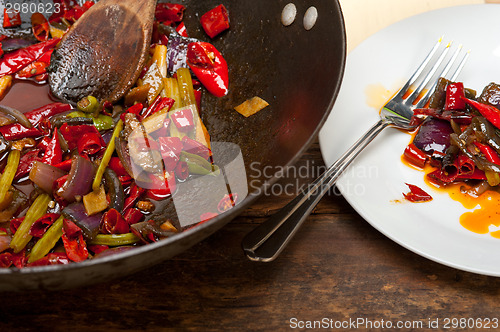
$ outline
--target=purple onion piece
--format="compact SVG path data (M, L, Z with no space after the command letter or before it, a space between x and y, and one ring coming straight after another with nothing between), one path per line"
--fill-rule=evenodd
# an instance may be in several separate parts
M0 253L8 249L9 249L10 244L11 240L11 236L7 235L0 235Z
M122 246L120 247L116 247L107 249L98 254L94 256L94 258L110 256L116 254L134 249L136 247L130 246Z
M429 154L433 154L434 152L443 153L443 155L450 144L450 136L453 132L453 129L448 121L441 120L429 117L424 122L420 127L413 141L416 147L425 152Z
M5 52L10 52L15 50L24 48L33 44L37 42L36 40L29 40L18 38L11 38L13 39L6 38L8 39L4 39L1 43L2 50Z
M168 72L172 76L180 68L187 68L187 48L190 43L194 42L198 42L198 40L193 38L187 38L180 35L176 33L171 33L168 38L167 50Z
M64 217L69 219L74 222L77 226L81 228L84 236L88 240L92 240L98 234L103 213L99 213L89 216L86 213L83 203L79 202L76 202L69 205L62 210L62 213Z
M95 173L95 168L92 162L85 158L79 155L73 158L69 175L67 180L58 193L64 199L69 202L74 202L77 196L82 196L90 192L92 183Z
M44 163L39 161L35 161L31 170L30 171L29 176L30 180L43 190L48 193L52 193L54 186L54 182L58 179L67 173L55 167Z

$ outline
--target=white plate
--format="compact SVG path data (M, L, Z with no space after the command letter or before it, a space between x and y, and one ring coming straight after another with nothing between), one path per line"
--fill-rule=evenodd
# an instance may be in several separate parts
M319 135L321 150L326 164L330 165L373 124L378 120L378 112L385 100L379 98L380 105L374 106L373 87L384 87L394 93L411 75L440 36L444 36L444 40L452 40L471 50L469 60L458 79L467 86L481 92L484 86L493 81L500 82L500 4L460 6L442 9L418 15L393 24L368 38L348 55L343 83L337 100L330 116ZM461 204L450 199L447 194L434 191L425 184L423 172L411 169L401 162L401 156L410 139L409 135L390 127L380 134L362 153L337 183L342 194L358 213L373 226L394 241L418 254L440 263L463 270L493 276L500 276L500 240L488 235L479 235L464 229L459 222L460 215L466 211ZM434 198L432 202L416 204L404 202L402 192L408 192L405 182L414 184L429 192Z

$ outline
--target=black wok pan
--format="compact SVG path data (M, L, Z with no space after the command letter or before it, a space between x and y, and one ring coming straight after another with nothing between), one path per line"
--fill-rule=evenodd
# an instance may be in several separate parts
M211 42L223 53L229 65L230 77L230 94L219 99L204 95L202 117L214 141L233 142L241 148L249 182L249 193L242 203L225 213L199 226L162 241L110 256L73 264L20 269L0 269L0 291L11 291L41 289L62 289L95 283L126 275L159 263L168 264L167 259L185 250L210 235L229 222L254 201L264 189L276 181L276 173L281 167L293 164L307 148L326 119L339 90L343 74L346 51L346 40L342 13L337 0L294 0L297 10L297 18L291 26L285 28L281 23L281 11L289 1L251 0L205 0L201 1L178 1L186 5L185 22L191 36L206 41L210 41L201 29L198 16L222 2L230 12L231 28ZM270 107L246 119L232 108L247 99L257 95L269 102ZM302 21L305 12L309 6L316 6L319 16L316 24L309 32L304 29Z

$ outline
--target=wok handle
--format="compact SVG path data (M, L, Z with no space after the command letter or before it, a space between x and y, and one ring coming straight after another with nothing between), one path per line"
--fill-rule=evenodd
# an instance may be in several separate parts
M365 147L385 128L390 124L387 121L381 120L375 124L355 143L331 166L318 178L296 197L267 220L246 235L242 242L242 248L249 259L253 261L268 262L272 261L278 256L295 234L330 187L336 182L338 178Z

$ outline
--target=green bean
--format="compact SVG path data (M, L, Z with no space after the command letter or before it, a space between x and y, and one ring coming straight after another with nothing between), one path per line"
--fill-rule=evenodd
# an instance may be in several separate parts
M78 110L88 113L92 113L95 112L100 105L98 101L95 97L92 96L88 96L83 98L77 103L77 106Z
M218 166L212 164L201 156L183 151L181 154L180 160L186 162L188 166L189 172L193 174L206 175L210 174L216 176L220 174L220 170Z
M28 263L33 262L45 256L55 245L61 237L62 235L63 221L65 217L61 216L54 222L42 237L37 242L32 249L28 259Z
M0 179L0 203L3 202L6 196L7 192L11 186L19 164L20 158L20 151L14 149L9 153L6 166L2 175Z
M115 149L115 138L118 137L123 127L123 121L120 119L117 123L114 130L110 141L107 146L97 171L93 182L92 187L94 191L98 191L100 188L101 181L106 168L110 160Z
M47 194L40 194L35 200L31 206L28 210L24 219L15 233L13 238L10 244L10 246L14 251L16 253L20 252L26 245L30 241L32 237L29 233L29 231L34 222L44 215L47 211L48 205L51 200L50 196Z
M140 241L139 237L132 233L128 233L124 234L99 234L89 243L95 245L101 245L116 246L127 245L136 243Z

